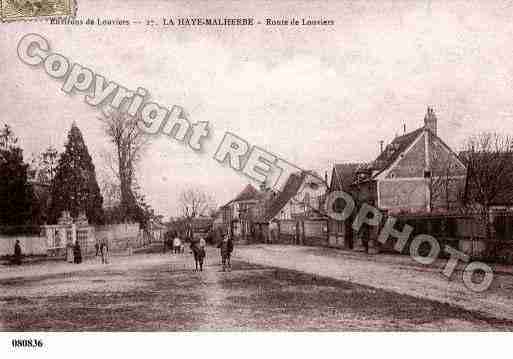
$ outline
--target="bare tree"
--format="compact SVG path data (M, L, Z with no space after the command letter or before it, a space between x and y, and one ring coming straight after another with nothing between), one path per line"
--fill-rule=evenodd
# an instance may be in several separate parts
M214 197L206 192L198 188L193 188L182 191L179 197L179 203L181 214L185 219L190 219L208 214L211 210L216 208Z
M126 112L111 109L103 111L103 115L100 119L104 124L105 128L105 132L114 146L114 150L111 156L104 156L104 159L109 159L106 163L115 175L119 181L120 206L124 216L128 218L133 217L133 212L137 205L137 200L133 190L136 166L141 157L143 150L148 142L148 138L141 132L137 126L137 118L129 116Z
M487 224L487 236L490 236L490 210L493 205L500 202L504 198L513 197L513 137L506 135L494 133L482 133L468 139L462 157L467 167L467 176L465 194L465 203L467 207L478 209L483 219Z
M432 209L442 209L446 211L454 210L461 207L465 188L465 180L466 170L457 159L453 158L449 155L444 156L435 153L431 160L430 167L429 185L430 189L430 201Z
M99 184L102 195L104 200L103 204L107 207L113 207L119 205L121 196L120 193L120 187L119 182L115 180L110 176L102 173L99 179Z
M41 153L42 154L37 155L33 155L30 166L35 173L35 177L34 179L41 183L49 185L52 181L55 176L59 158L59 153L54 147L50 146Z
M119 205L121 200L119 171L117 161L117 155L107 150L102 151L104 152L100 152L100 156L104 165L98 175L100 188L104 201L104 205L108 207L114 207Z

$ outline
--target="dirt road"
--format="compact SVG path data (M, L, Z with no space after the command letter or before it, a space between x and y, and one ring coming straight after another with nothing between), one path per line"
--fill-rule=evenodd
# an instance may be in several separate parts
M466 309L483 313L499 319L513 320L513 276L507 271L495 273L494 280L489 290L481 293L472 292L464 286L461 278L462 272L456 271L450 281L440 273L446 261L439 261L433 266L425 266L417 263L407 256L393 255L369 255L361 253L324 248L284 245L257 245L255 246L241 246L237 248L237 258L260 265L271 266L313 274L387 290L420 298L432 300L459 306Z
M138 254L124 257L113 257L110 264L102 265L97 258L78 265L59 262L46 262L21 266L0 268L0 330L19 331L216 331L281 330L292 331L319 330L504 330L513 328L513 321L496 320L496 317L462 309L455 306L354 283L358 280L376 284L372 277L387 278L376 273L383 270L382 265L371 266L360 263L343 263L332 251L316 253L304 248L248 246L236 248L232 272L221 272L217 250L208 248L205 272L193 272L193 259L189 253L177 255L157 253Z

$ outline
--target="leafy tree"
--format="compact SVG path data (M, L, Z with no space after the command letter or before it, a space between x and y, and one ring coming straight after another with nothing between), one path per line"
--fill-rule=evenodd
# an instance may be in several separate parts
M17 145L18 140L8 125L4 125L4 128L0 132L0 225L18 225L29 224L35 208L32 204L33 193L27 177L27 173L28 165L23 162L23 150Z
M81 132L77 126L73 124L68 134L68 138L65 148L59 159L54 178L51 185L51 202L49 218L53 224L57 221L62 211L66 210L69 211L72 217L77 217L81 211L85 211L87 217L90 223L101 224L104 220L102 205L103 200L100 191L96 178L95 169L92 160L82 136Z

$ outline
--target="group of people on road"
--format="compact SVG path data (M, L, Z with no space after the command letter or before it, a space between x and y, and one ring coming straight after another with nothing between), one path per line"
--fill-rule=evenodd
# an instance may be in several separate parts
M102 241L97 241L95 244L96 257L101 256L102 265L103 264L108 264L109 262L109 252L108 245L106 240L100 240Z
M66 256L69 263L79 264L82 263L83 259L82 254L82 249L79 241L76 241L73 245L71 242L67 248ZM102 240L95 243L96 257L101 256L101 260L103 264L109 264L109 253L107 241ZM21 265L23 261L23 255L21 245L19 240L16 240L14 247L14 253L11 259L11 263L17 265Z
M177 234L173 239L172 244L173 253L176 254L184 253L185 251L185 246L181 239L180 239Z
M231 256L234 248L232 239L229 235L225 235L222 240L218 243L217 247L220 251L222 266L222 271L231 271ZM191 241L191 250L194 256L195 263L196 267L195 266L196 271L203 271L203 262L206 255L206 243L205 239L201 237L198 241Z
M181 237L185 238L183 240L176 231L170 231L165 234L164 244L163 248L164 254L170 247L173 254L180 254L184 253L185 243L189 243L191 252L193 254L195 262L195 270L203 271L203 263L206 256L206 250L207 242L203 236L194 238L191 234L187 235L187 232ZM234 247L232 238L229 234L225 234L216 246L220 251L221 262L222 266L222 271L231 271L231 257Z
M216 247L220 249L220 253L223 271L227 270L231 271L231 256L234 248L232 238L227 234L222 239ZM193 253L196 264L196 270L203 270L203 262L206 255L206 240L202 237L197 240L189 239L191 251ZM109 264L109 252L108 245L106 240L100 240L95 243L96 257L101 256L101 260L103 264ZM82 263L82 249L78 240L72 247L71 253L68 250L68 261L78 264ZM184 253L185 244L175 232L172 241L172 252L176 254L180 253ZM14 255L12 259L12 264L21 265L23 256L20 241L16 240L14 248ZM72 252L72 261L69 256ZM166 247L166 242L163 246Z
M179 234L175 231L170 231L165 234L164 242L163 251L165 254L169 248L173 254L181 254L185 252L185 245L184 241L180 238Z

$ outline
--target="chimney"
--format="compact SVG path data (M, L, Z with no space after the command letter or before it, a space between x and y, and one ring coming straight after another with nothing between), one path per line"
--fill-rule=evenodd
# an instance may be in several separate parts
M379 141L380 145L380 155L383 151L384 141L382 140Z
M437 119L433 109L432 108L428 106L426 116L425 114L424 123L424 127L428 129L436 135L437 133Z
M403 124L403 134L407 133L406 132L406 124Z

